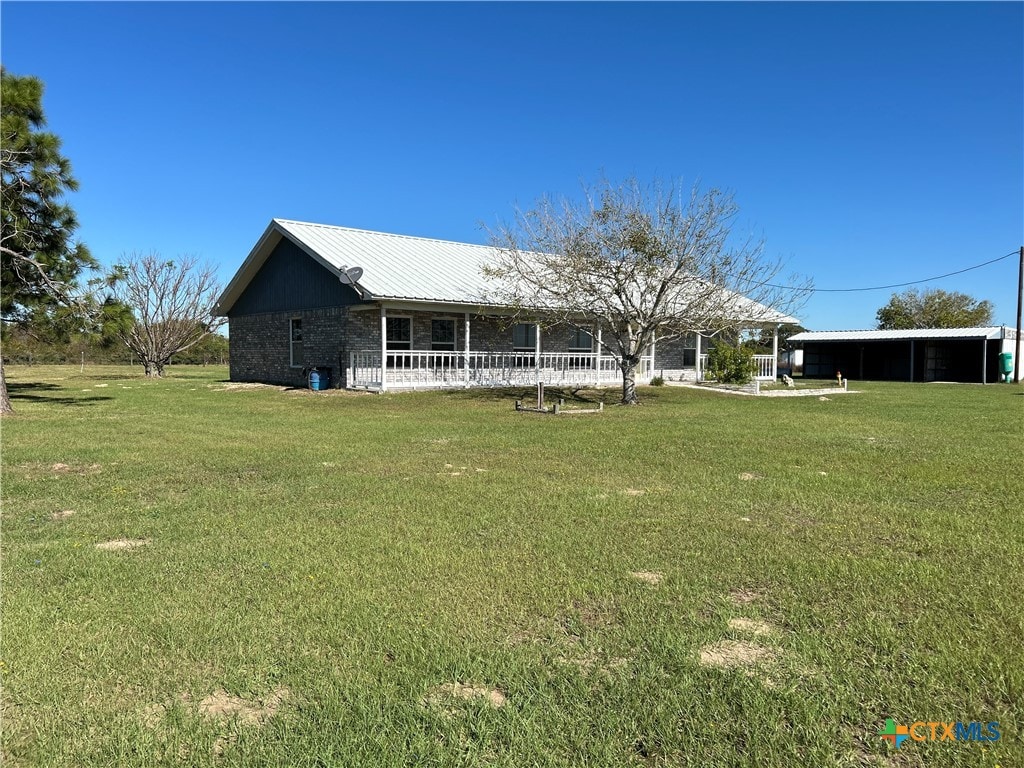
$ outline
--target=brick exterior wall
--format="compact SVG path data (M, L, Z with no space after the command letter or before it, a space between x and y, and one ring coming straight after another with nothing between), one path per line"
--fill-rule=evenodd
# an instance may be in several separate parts
M348 308L341 307L291 312L279 312L254 315L234 316L230 318L230 377L232 381L249 381L305 387L306 380L302 369L308 367L331 368L332 387L345 387L344 375L347 359L343 363L339 352L345 348L349 317ZM291 318L301 318L303 326L303 349L301 365L291 367L290 324Z
M684 349L694 349L695 339L691 334L690 336L659 342L655 349L655 361L654 374L667 380L682 381L696 381L696 364L686 365L684 359Z

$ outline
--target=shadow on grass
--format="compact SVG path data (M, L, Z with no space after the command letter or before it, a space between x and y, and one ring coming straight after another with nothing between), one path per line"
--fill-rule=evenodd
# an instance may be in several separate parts
M454 389L445 391L444 395L449 398L462 401L483 402L492 402L501 401L510 403L516 400L521 400L525 403L531 403L536 401L537 392L536 385L527 387L472 387L468 389ZM590 389L575 390L570 388L545 387L545 401L549 404L560 398L580 402L595 403L603 400L609 403L609 397L607 393L600 390Z
M8 382L8 391L11 401L48 403L73 406L92 405L101 401L113 400L112 396L104 395L76 396L59 395L54 392L67 392L64 388L54 384L46 383L24 383Z
M536 385L526 387L502 387L498 388L480 387L445 391L445 396L458 400L477 402L490 402L501 401L510 403L516 400L522 400L525 405L535 404L537 393ZM545 404L549 407L559 399L582 404L595 404L603 402L606 406L617 404L621 401L621 387L598 388L588 387L577 388L548 386L545 390ZM638 392L641 403L658 399L659 395L657 388L645 387L638 387Z

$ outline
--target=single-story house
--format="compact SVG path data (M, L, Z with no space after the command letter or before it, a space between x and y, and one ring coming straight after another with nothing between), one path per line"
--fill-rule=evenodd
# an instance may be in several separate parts
M850 379L930 382L935 381L986 383L999 381L999 354L1014 353L1016 330L1003 326L966 328L936 328L904 330L817 331L796 334L789 339L803 349L803 376L810 378L834 378L839 372Z
M481 269L494 260L496 251L491 247L279 219L273 219L218 300L218 314L229 318L231 380L303 385L311 367L330 378L331 386L377 390L484 385L515 385L536 383L613 385L622 382L618 361L600 344L602 329L545 323L543 316L524 319L492 296L493 291ZM647 383L656 375L671 379L697 379L704 359L705 338L697 329L687 336L655 343L643 358L637 372L637 383ZM775 379L776 355L760 355L757 360L759 378ZM777 313L760 315L760 325L796 322L793 318Z

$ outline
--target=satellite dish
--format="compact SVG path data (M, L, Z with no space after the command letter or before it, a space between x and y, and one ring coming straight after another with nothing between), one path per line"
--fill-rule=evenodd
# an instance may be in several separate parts
M343 268L339 275L339 279L342 284L351 285L355 285L363 275L363 269L359 267L353 267L349 268Z

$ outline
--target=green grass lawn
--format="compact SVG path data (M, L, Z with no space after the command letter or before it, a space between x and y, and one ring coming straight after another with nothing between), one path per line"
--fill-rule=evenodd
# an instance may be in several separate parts
M1024 389L1018 386L855 383L862 394L803 398L743 398L679 388L645 389L641 408L613 408L614 390L602 414L555 416L513 412L517 392L484 390L376 395L225 387L225 368L174 369L166 380L147 382L128 368L8 368L16 415L3 420L2 745L5 766L1003 766L1024 766L1024 481L1021 464ZM903 726L919 721L998 721L999 742L907 741L898 750L877 735L888 716ZM117 551L96 547L118 539L141 544Z

